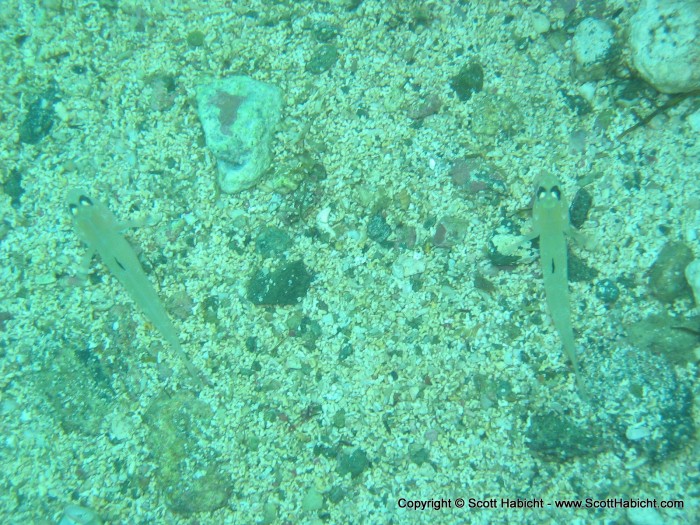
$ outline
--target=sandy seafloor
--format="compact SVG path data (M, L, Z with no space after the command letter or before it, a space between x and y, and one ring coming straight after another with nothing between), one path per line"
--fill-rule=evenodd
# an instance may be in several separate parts
M616 135L653 109L647 97L626 105L615 100L616 73L597 82L590 113L579 115L565 103L580 87L571 74L570 28L586 14L580 7L566 17L558 2L365 2L351 10L344 1L300 2L117 2L3 0L0 9L2 177L22 173L19 205L0 194L3 229L0 352L0 522L16 524L57 524L68 504L93 509L105 523L641 523L624 509L560 510L553 501L617 497L684 501L685 509L659 509L650 523L700 523L698 444L693 436L663 458L647 458L630 428L644 428L644 420L606 429L600 401L611 392L592 392L598 403L582 403L545 307L540 271L535 261L499 271L485 255L490 238L506 217L527 228L534 171L555 170L570 198L583 180L594 201L582 231L597 242L596 250L572 249L599 276L569 285L582 369L591 386L602 358L628 345L623 327L659 312L692 318L691 298L664 305L648 293L647 272L667 240L684 240L699 258L700 198L697 187L700 148L686 117L699 106L695 96L618 141ZM88 284L76 278L85 249L74 232L65 203L67 189L79 184L123 220L148 223L126 233L181 333L183 347L211 384L198 397L212 412L185 447L211 459L228 497L216 511L190 514L171 502L161 472L180 467L164 464L145 416L156 400L192 391L185 368L97 258ZM301 212L293 204L299 195L260 187L231 196L217 190L215 160L205 146L193 96L199 82L241 73L282 88L285 111L274 141L273 178L306 154L325 168L326 177L300 189L312 196ZM264 308L246 299L247 280L259 266L274 267L282 260L302 259L316 279L299 305ZM584 429L602 426L608 441L564 460L537 455L524 439L534 414L556 414ZM19 127L32 101L53 85L59 94L53 128L38 144L19 143ZM465 157L477 158L505 183L500 193L471 193L451 183L450 165ZM324 23L337 25L338 62L320 75L306 71ZM544 498L543 510L453 508L456 498ZM461 102L449 81L472 58L484 66L484 90ZM293 241L282 256L264 258L255 248L256 235L270 225L286 231ZM679 382L698 394L697 364L663 361ZM618 301L607 305L593 294L595 280L625 278ZM398 499L452 499L453 509L417 511L399 508ZM622 32L637 2L612 1L602 7ZM385 246L367 237L368 221L378 213L394 231ZM454 225L449 247L431 243L440 220ZM415 121L412 111L436 97L442 102L438 112ZM393 243L401 226L415 229L415 242ZM551 31L539 34L533 22L539 11L549 19ZM340 464L358 450L359 470L355 476ZM299 318L320 330L310 342L299 328ZM197 29L205 35L203 46L188 45L187 36ZM595 124L602 113L610 122L603 130ZM493 120L494 104L506 113Z

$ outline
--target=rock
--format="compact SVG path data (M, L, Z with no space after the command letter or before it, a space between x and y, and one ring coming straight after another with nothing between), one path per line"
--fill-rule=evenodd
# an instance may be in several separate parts
M7 174L4 183L0 183L0 187L5 195L9 196L11 200L11 205L15 208L19 208L21 204L21 199L25 191L23 188L22 181L24 175L23 171L13 168Z
M580 229L588 218L588 214L592 206L592 195L584 188L580 188L575 195L570 205L569 210L570 222L576 229Z
M344 476L349 473L353 479L361 475L371 464L365 451L359 448L350 453L342 452L339 456L336 471L339 475Z
M684 272L686 279L692 291L694 298L696 306L700 306L700 259L696 259L687 265Z
M323 496L314 486L308 490L303 499L301 506L303 511L307 512L311 512L316 511L321 509L323 505Z
M506 187L504 182L497 169L491 164L478 157L471 157L457 160L453 163L449 173L453 184L458 188L465 190L467 194L475 194L483 191L497 193L505 193Z
M267 502L263 507L263 512L262 519L256 523L260 525L271 525L277 522L279 511L278 504L275 502Z
M689 115L686 120L691 130L696 133L700 133L700 108Z
M321 21L317 23L313 26L312 33L317 42L323 43L327 43L332 41L337 38L341 31L341 27L335 24L330 23Z
M611 304L615 302L619 297L619 288L614 282L609 279L603 279L595 283L595 296L602 301L607 304Z
M522 102L496 93L488 93L488 95L477 98L472 102L473 111L472 116L471 129L474 134L484 140L500 135L510 137L524 129L526 121L522 109Z
M328 494L328 498L330 502L336 504L343 500L347 494L347 492L345 488L339 485L336 485L331 488Z
M664 312L663 314L653 314L643 319L624 325L629 341L636 347L651 353L665 356L671 362L685 367L688 362L694 362L698 360L695 354L698 339L697 334L700 330L700 318L697 322L692 318L673 317Z
M692 441L695 431L692 413L692 396L688 379L682 379L677 376L672 365L663 356L655 355L633 346L601 345L593 351L588 352L582 359L582 365L588 371L586 375L592 395L591 405L596 415L594 422L596 426L604 430L606 442L617 448L627 449L634 448L638 457L654 462L662 462ZM643 432L629 439L630 427L645 428ZM626 450L618 450L615 455L625 456Z
M546 15L538 12L532 12L531 15L531 21L534 31L539 34L543 34L549 31L551 26L549 20Z
M101 525L102 521L97 513L92 509L72 504L68 504L65 509L62 517L58 524L59 525Z
M294 305L307 294L313 278L301 259L293 262L287 263L271 273L261 269L256 271L248 284L247 297L255 305Z
M486 255L493 265L499 267L508 267L517 265L523 258L532 256L527 243L518 242L519 238L517 227L512 219L503 219L500 224L492 233L487 248Z
M463 242L470 231L471 225L468 221L458 216L448 216L441 217L436 226L435 232L431 240L432 244L437 247L448 248L459 244Z
M229 498L232 482L219 466L221 462L217 455L206 443L210 441L209 434L212 428L212 412L209 406L189 392L183 391L162 395L155 399L144 415L144 421L148 427L147 440L151 451L158 466L157 479L167 498L170 510L178 514L187 515L200 512L211 512L225 505Z
M388 239L392 232L391 226L387 222L385 218L380 212L371 217L367 225L367 231L368 237L379 244L383 244Z
M189 47L193 47L194 48L203 46L205 42L205 35L202 31L198 30L194 30L189 32L186 38L186 41Z
M435 94L428 94L422 101L417 104L412 104L407 111L407 116L414 120L421 120L437 113L438 113L442 105L442 102L439 96Z
M422 253L418 252L412 253L404 253L400 254L392 265L392 274L396 279L401 280L424 272L426 268L426 264Z
M616 41L614 27L607 21L594 18L585 18L576 28L572 42L572 48L576 62L575 75L580 81L587 82L604 78L619 56L619 47Z
M326 44L317 49L310 59L305 68L307 72L317 75L329 70L334 66L338 59L338 54L337 49L334 45Z
M19 127L19 138L20 142L33 145L36 144L49 134L54 122L56 113L54 108L58 100L58 93L56 87L50 87L30 104L25 118L21 123Z
M266 84L244 76L235 76L201 85L197 88L198 115L204 130L207 145L217 159L219 175L218 182L224 192L233 193L253 187L260 179L269 166L271 158L271 145L274 129L280 120L282 104L282 93L276 86Z
M662 249L656 260L652 265L649 272L649 286L651 294L661 302L669 304L684 296L689 295L690 291L684 272L693 259L692 251L683 242L667 242Z
M627 517L631 525L665 525L667 523L656 509L652 508L631 508L626 510Z
M562 463L578 457L583 457L597 454L605 450L608 445L602 438L600 431L589 424L584 427L576 422L574 418L549 412L530 416L530 423L525 434L525 446L545 461Z
M629 44L633 63L641 76L658 90L665 93L683 93L700 89L700 0L643 0L639 9L630 20Z
M430 462L430 455L428 449L416 444L411 445L413 446L409 446L409 453L408 457L411 462L419 466Z
M288 234L284 231L273 226L267 226L258 235L255 240L255 246L256 252L266 258L276 255L280 255L290 247L292 242Z
M481 91L483 87L484 73L482 66L478 62L472 61L462 67L459 71L451 80L450 85L461 101L466 101L470 99L473 93L477 93Z

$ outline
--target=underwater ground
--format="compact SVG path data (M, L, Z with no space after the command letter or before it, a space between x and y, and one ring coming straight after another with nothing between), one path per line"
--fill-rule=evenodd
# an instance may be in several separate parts
M539 523L700 523L698 416L699 314L683 269L700 256L700 194L698 187L700 104L697 94L665 95L642 81L631 66L625 37L638 1L320 1L180 2L5 0L0 4L0 183L0 414L0 512L10 524ZM260 184L237 194L222 193L217 183L217 162L205 143L195 93L201 83L240 74L281 88L284 104L272 145L272 163ZM78 186L124 221L142 224L124 232L175 324L185 353L209 384L199 389L178 356L99 258L92 259L87 280L80 276L85 249L74 229L66 202L69 189ZM587 247L570 242L568 291L581 373L590 395L583 399L547 310L536 243L527 243L514 255L504 248L529 229L534 176L554 172L571 207L571 221L588 238ZM614 34L605 56L586 64L572 52L573 34L587 18L604 21Z

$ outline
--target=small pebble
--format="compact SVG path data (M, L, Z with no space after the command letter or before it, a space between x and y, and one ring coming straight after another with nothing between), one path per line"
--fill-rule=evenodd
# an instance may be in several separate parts
M357 477L363 473L370 465L369 459L364 451L358 448L351 453L343 453L339 456L338 461L337 472L342 476L350 473L353 478Z
M404 253L400 255L392 265L392 275L400 280L424 272L426 268L426 263L421 253L415 252L417 253Z
M696 133L700 133L700 108L687 117L687 121L692 131Z
M572 49L575 60L573 69L574 77L582 83L600 80L607 77L614 68L620 55L620 47L616 41L614 28L608 21L593 18L586 18L576 28L572 42Z
M200 47L204 45L205 37L204 33L199 30L193 30L188 34L186 39L187 43L190 47Z
M330 44L328 44L320 47L316 50L306 65L306 71L312 74L316 74L317 75L329 70L334 66L338 59L338 53L336 47Z
M18 169L10 169L6 174L4 183L0 184L3 193L10 197L12 206L18 208L21 204L21 199L25 191L22 184L23 175L23 171Z
M328 498L330 502L334 503L338 503L344 499L348 492L340 485L335 485L337 486L332 487L328 494Z
M627 518L632 525L666 525L666 522L658 511L653 508L632 508L627 510Z
M580 188L575 195L569 208L570 217L570 221L573 226L578 229L585 223L592 205L592 195L584 188Z
M312 487L305 495L302 501L302 510L307 512L311 512L316 511L321 509L323 505L323 496L316 488Z
M454 162L449 173L453 184L461 189L465 190L470 194L474 194L483 191L489 191L499 193L503 193L506 189L505 184L495 168L491 165L480 158L469 158L465 159L459 159Z
M547 32L550 28L550 23L548 18L544 14L537 12L533 12L531 16L532 24L534 29L538 34L542 34Z
M20 123L19 130L19 138L20 142L28 144L37 144L48 135L54 123L55 117L55 111L54 106L58 99L57 91L53 88L50 88L41 95L29 105L27 113L24 120Z
M58 525L100 525L102 522L100 518L96 512L90 508L78 506L79 505L70 504L65 507L64 513Z
M381 244L388 239L392 232L392 230L383 215L377 214L371 218L367 226L367 233L369 238L376 242Z
M700 259L696 259L688 264L685 269L684 272L687 281L692 291L694 298L696 306L700 306Z
M615 35L614 30L610 24L606 21L594 18L585 18L576 28L572 42L572 48L576 62L583 66L589 66L607 61L610 57Z
M619 289L617 285L612 281L608 279L604 279L597 282L595 286L595 296L602 301L607 304L611 304L615 302L619 297Z

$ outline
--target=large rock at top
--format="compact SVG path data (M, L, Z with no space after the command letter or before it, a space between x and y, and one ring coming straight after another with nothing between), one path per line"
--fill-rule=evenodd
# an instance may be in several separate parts
M666 93L683 93L700 89L700 0L643 0L639 9L630 21L629 44L634 65L644 79L660 91Z
M224 192L233 193L253 187L260 179L269 166L271 159L271 144L274 130L280 118L282 105L282 97L280 89L275 86L261 82L245 76L235 76L200 85L197 89L198 114L204 130L207 145L217 159L219 185Z

